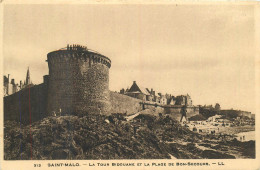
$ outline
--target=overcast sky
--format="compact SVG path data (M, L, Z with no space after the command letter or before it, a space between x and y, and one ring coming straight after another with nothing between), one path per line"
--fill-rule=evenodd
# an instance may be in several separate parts
M88 48L95 50L111 59L112 63L110 70L110 90L118 91L122 88L130 87L135 79L140 86L152 88L158 92L169 93L175 95L188 94L192 97L194 104L211 104L220 103L222 108L232 108L255 112L255 69L254 61L255 46L254 7L242 5L231 6L223 5L212 6L206 5L191 6L187 5L4 5L4 35L3 39L4 69L4 74L10 74L11 78L15 78L17 82L25 79L27 67L29 66L33 83L38 84L42 82L42 76L48 74L48 67L46 61L48 52L64 47L68 44L75 43L88 46Z

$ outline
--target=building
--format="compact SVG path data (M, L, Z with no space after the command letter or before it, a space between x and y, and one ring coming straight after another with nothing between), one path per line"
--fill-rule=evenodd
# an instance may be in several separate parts
M148 89L149 88L144 88L141 86L137 85L136 81L133 81L133 83L130 89L125 90L124 88L120 90L120 94L124 94L144 101L149 101L159 103L162 105L173 105L184 106L184 105L188 106L192 106L192 102L191 98L189 94L185 95L180 95L176 97L169 94L156 93L153 89L154 88Z
M146 100L149 101L154 101L154 95L153 91L154 93L153 89L149 90L147 87L146 90L149 94L149 96L148 94Z
M24 82L23 84L21 80L20 83L21 84L15 83L15 79L11 79L11 82L10 79L10 74L7 75L9 76L5 76L4 74L3 80L4 92L4 96L12 95L13 94L19 91L20 90L21 90L30 86L30 87L33 86L33 85L30 78L30 74L29 67L28 67L25 81Z
M3 80L4 94L3 92L4 96L10 95L9 94L9 75L10 77L9 73L8 76L6 76L4 75Z
M157 92L156 94L155 92L154 101L157 103L161 102L160 101L160 97Z
M150 94L148 90L147 89L137 85L136 80L135 82L134 80L132 85L126 94L127 95L141 100L146 101L150 98Z
M121 94L125 94L126 92L127 91L123 88L122 88L119 93Z
M161 97L160 98L159 103L163 105L167 105L167 100L166 95L164 95L160 93L157 94Z
M169 99L171 100L168 100L167 104L170 105L175 105L176 103L176 98L177 97L173 96Z
M167 95L163 95L162 93L156 93L151 87L151 90L147 88L145 88L141 86L137 85L136 81L133 81L133 83L129 90L128 89L126 93L124 89L119 90L122 95L123 93L129 96L145 101L154 102L159 103L163 105L167 105L167 96L169 99L170 95L165 94Z
M189 94L185 95L181 95L176 97L176 100L175 105L181 105L192 106L192 101L190 96L189 95Z
M185 105L190 106L192 106L192 102L191 98L189 94L188 94L184 97L186 97L185 100Z
M178 96L176 97L176 101L175 105L185 105L185 96L183 95Z
M8 76L4 76L3 78L4 82L3 80L4 94L4 96L7 96L17 92L19 89L20 91L18 84L15 83L15 79L11 79L11 82L10 80L10 76L8 73Z

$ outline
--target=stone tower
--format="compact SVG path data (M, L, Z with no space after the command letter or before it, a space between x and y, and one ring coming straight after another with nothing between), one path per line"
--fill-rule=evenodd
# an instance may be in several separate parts
M48 65L49 69L49 76L48 99L47 109L48 113L60 111L60 110L64 113L69 113L86 114L88 113L109 114L110 109L109 92L109 69L111 66L111 60L107 57L96 52L89 50L85 47L78 45L67 45L67 47L59 50L48 53L47 58Z

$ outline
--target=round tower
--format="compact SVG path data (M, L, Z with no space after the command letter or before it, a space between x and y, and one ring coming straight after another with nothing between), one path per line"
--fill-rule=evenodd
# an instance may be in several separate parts
M47 109L48 113L57 112L61 111L63 113L71 113L84 114L88 113L109 114L110 109L109 94L109 69L111 66L111 60L107 57L96 52L87 49L86 47L77 45L68 45L67 47L59 50L48 53L47 59L49 70L48 104Z

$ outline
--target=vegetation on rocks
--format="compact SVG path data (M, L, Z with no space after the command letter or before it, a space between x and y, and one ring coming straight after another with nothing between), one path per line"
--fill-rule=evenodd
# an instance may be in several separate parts
M167 116L154 116L146 114L141 114L130 121L126 121L122 115L116 114L109 116L93 114L83 116L69 115L54 117L55 116L48 117L31 125L24 126L14 122L6 121L4 132L4 147L5 153L4 158L7 160L19 160L36 159L40 160L63 159L169 159L172 157L183 159L195 158L235 158L234 156L221 152L215 150L211 148L204 150L198 147L198 143L202 143L207 140L201 135L194 133L182 126L175 120ZM250 156L247 152L246 154Z

